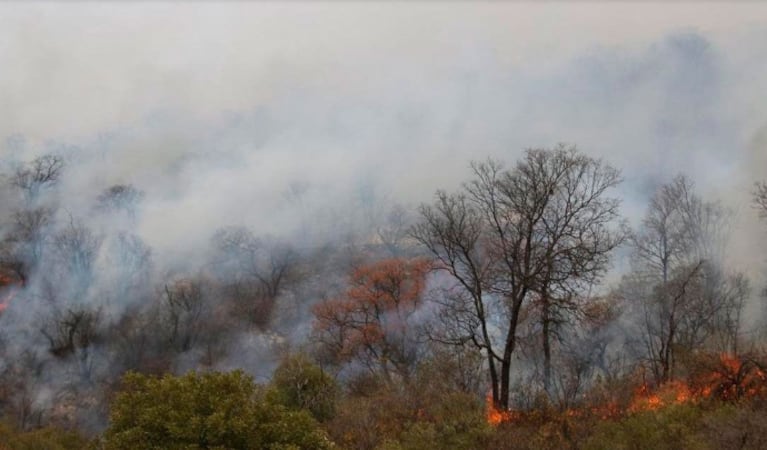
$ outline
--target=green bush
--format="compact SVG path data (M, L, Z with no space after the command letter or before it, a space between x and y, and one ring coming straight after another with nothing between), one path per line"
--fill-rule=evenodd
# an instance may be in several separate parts
M697 434L703 413L701 408L692 404L670 406L656 411L645 411L634 414L618 421L606 421L598 425L593 434L584 446L584 450L654 450L705 449L709 448L704 440Z
M162 379L129 372L123 379L123 388L111 406L110 424L104 439L106 450L160 449L167 450L218 449L283 449L302 448L325 449L334 447L307 411L292 411L281 405L268 402L259 387L241 371L226 373L187 374L179 377L166 375Z
M325 421L331 419L335 414L337 391L337 387L334 379L324 372L320 367L313 363L304 354L296 354L284 358L274 373L268 396L271 402L281 404L291 409L300 410L308 410L318 421Z
M76 432L49 427L25 432L17 430L11 426L0 423L0 450L82 450L91 448L95 448L95 444Z

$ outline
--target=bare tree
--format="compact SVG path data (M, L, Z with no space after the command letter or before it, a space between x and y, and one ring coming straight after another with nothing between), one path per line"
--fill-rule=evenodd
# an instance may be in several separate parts
M221 357L225 355L225 348L222 343L230 325L213 295L213 284L211 280L202 276L176 278L164 285L155 311L164 337L165 346L169 347L172 353L179 354L187 353L194 358L193 363L211 367ZM162 354L162 349L154 349L154 352Z
M114 374L120 374L127 370L132 370L147 373L159 373L168 372L171 368L171 361L175 349L168 347L168 336L163 322L168 316L161 314L154 314L158 309L148 308L145 312L136 307L129 307L109 329L108 344L110 345L112 360L111 368Z
M118 298L123 300L127 298L139 299L149 294L149 286L152 267L152 253L150 248L139 236L125 232L120 232L111 240L109 248L109 262L113 265L114 277L114 291Z
M28 163L17 168L11 177L11 184L21 190L28 202L34 201L42 191L48 189L58 183L64 166L64 160L61 156L54 154L46 154L35 159Z
M581 307L573 321L561 327L557 334L554 359L557 363L552 369L552 377L549 395L551 399L557 401L562 409L571 408L597 379L613 379L623 374L621 362L608 348L615 341L614 330L615 321L619 315L616 298L612 296L592 298Z
M646 358L658 383L673 379L678 354L701 346L715 335L732 350L736 351L740 327L740 314L748 289L747 282L742 274L725 275L721 265L725 247L729 212L716 203L704 201L695 194L693 184L683 176L677 176L673 181L660 187L652 199L648 211L640 229L632 238L635 271L624 282L624 295L640 308L643 321L643 342Z
M53 236L52 242L56 257L66 270L67 277L65 281L69 282L73 290L72 294L79 297L90 287L94 273L94 265L102 243L102 238L85 225L76 221L70 217L69 223L60 231Z
M473 345L486 355L494 404L500 408L508 408L512 357L517 345L517 333L523 308L537 298L549 303L542 310L554 315L568 308L578 308L578 295L582 289L598 280L607 271L609 254L622 241L622 233L611 226L618 218L618 201L606 195L620 180L620 173L610 166L579 153L575 148L561 145L552 150L528 150L522 160L511 170L504 170L499 162L473 163L474 179L465 185L462 193L450 195L439 191L434 205L420 207L421 222L413 228L413 236L427 248L441 266L456 281L456 287L441 300L446 333L436 338L448 343ZM549 340L552 336L545 334L543 340Z
M56 311L46 322L41 330L41 332L49 342L49 351L55 356L60 358L75 357L78 363L81 380L88 383L92 380L93 362L91 352L92 348L100 339L103 332L100 328L101 314L100 310L81 306L60 311Z
M131 185L122 184L118 184L109 187L105 190L97 197L96 206L97 210L105 212L124 212L131 219L135 218L137 208L144 197L144 193Z
M763 218L767 218L767 182L762 182L755 185L754 196L754 201L755 205L759 211L760 216Z
M274 241L257 239L249 230L241 227L230 227L218 231L212 239L217 254L214 263L218 272L227 286L228 293L243 310L253 324L262 329L270 326L277 300L283 291L288 281L296 276L296 254L289 245Z
M196 345L203 336L207 310L204 288L201 280L187 279L180 279L169 285L165 285L162 294L162 311L167 333L168 342L179 352L186 352Z
M407 237L411 221L405 208L400 205L394 205L389 211L384 221L377 226L376 233L378 238L390 257L398 257L402 256L403 248L403 243Z
M0 252L3 266L13 271L17 277L25 283L29 275L39 264L43 256L43 251L50 234L53 221L53 210L41 207L27 210L20 210L13 213L9 231L5 237Z

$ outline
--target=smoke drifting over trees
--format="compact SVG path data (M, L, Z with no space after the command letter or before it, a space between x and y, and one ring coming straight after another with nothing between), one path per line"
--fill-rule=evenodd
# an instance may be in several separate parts
M424 440L449 448L497 447L489 424L510 423L532 410L586 411L605 418L643 408L610 396L611 383L640 384L644 394L685 381L689 399L762 396L766 330L767 137L764 104L754 100L766 87L765 6L752 4L692 14L685 6L549 5L347 5L253 4L155 5L0 5L0 35L9 37L0 54L0 145L0 416L19 431L54 426L79 429L94 437L108 428L109 406L126 372L136 387L193 384L196 377L154 383L153 375L242 370L263 386L241 378L260 398L253 411L301 416L312 439L331 439L350 448L379 448L391 440L411 449ZM550 36L529 24L578 11ZM634 11L649 16L641 26L630 19ZM436 377L445 385L445 394L429 387ZM387 439L366 432L387 429Z

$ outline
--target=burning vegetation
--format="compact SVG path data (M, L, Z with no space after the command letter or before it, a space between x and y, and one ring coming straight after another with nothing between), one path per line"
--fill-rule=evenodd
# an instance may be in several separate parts
M257 449L264 442L298 446L359 449L578 449L625 448L626 442L652 442L646 448L741 448L766 448L767 426L752 418L767 413L767 374L762 342L743 321L744 307L753 294L745 274L732 271L717 250L723 248L728 210L697 195L690 180L682 175L659 187L638 230L626 230L619 213L620 199L610 194L622 179L618 170L569 146L529 150L511 169L496 160L472 164L473 178L454 193L438 191L433 201L406 215L401 207L361 236L304 249L280 237L258 236L246 227L226 227L212 233L205 262L158 267L150 246L130 230L141 213L145 195L137 188L120 184L94 196L95 225L57 209L55 194L65 168L57 157L22 166L13 186L19 197L0 247L0 352L0 415L14 422L8 433L30 436L47 426L80 429L108 449L142 448L162 435L201 449L218 445ZM205 379L224 390L255 398L246 412L220 395L190 396L202 379L195 376L175 377L193 370L215 375ZM618 246L631 249L630 265L621 279L610 286L604 281ZM247 417L246 426L205 416L217 410ZM186 430L171 416L181 408L198 429ZM244 367L265 382L259 385L243 373L222 376L221 372ZM152 416L157 395L167 400L161 417ZM274 423L276 428L252 428L256 423Z
M730 403L760 401L767 400L767 374L764 370L764 366L755 355L743 355L737 356L724 353L717 355L711 354L697 355L696 360L696 367L686 380L673 380L654 386L646 382L642 382L632 389L630 398L620 399L615 396L592 403L585 401L582 406L565 408L559 412L564 416L578 418L595 417L604 420L615 420L641 412L656 411L679 405L695 405L717 403ZM493 406L492 397L488 395L486 402L486 421L493 426L540 419L540 410L501 410Z

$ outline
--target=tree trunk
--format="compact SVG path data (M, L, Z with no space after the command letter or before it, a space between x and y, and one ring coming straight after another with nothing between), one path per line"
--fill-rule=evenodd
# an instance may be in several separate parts
M550 334L550 326L551 322L550 311L551 306L548 296L544 293L542 297L542 341L544 358L543 365L543 382L544 390L551 399L550 384L551 386L551 357Z
M513 305L509 327L507 334L501 368L500 393L500 407L506 410L509 408L510 381L510 372L513 352L516 344L516 331L518 322L519 314L522 304L522 300L515 300Z

